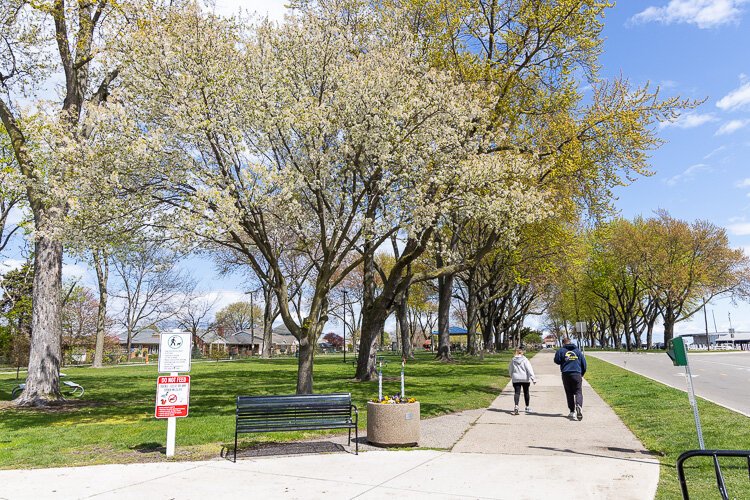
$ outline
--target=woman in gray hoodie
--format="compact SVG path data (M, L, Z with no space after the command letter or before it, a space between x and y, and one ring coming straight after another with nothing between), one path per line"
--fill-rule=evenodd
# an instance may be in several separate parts
M519 415L519 403L521 390L523 388L525 404L525 411L527 414L531 413L529 388L531 382L536 383L534 372L529 360L525 357L523 349L516 349L515 354L509 364L508 369L514 389L514 401L515 405L513 415Z

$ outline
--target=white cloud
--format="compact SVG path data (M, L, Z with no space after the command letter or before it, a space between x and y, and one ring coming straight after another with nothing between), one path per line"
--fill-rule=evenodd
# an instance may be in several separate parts
M257 14L261 16L267 16L272 20L281 21L287 10L285 6L286 0L216 0L216 12L222 15L229 16L237 14L241 11Z
M0 262L0 275L2 275L9 271L21 268L25 261L17 259L6 259Z
M719 108L723 110L735 110L750 105L750 82L746 82L736 89L733 90L719 100L716 105Z
M232 290L218 289L216 290L211 290L201 295L202 299L214 304L212 310L213 314L214 313L232 303L237 302L249 302L250 300L249 295L237 290ZM258 298L258 294L256 294L256 299Z
M698 172L705 171L709 171L711 170L708 164L699 163L699 164L692 165L687 168L681 173L669 178L664 182L669 186L673 186L681 182L685 182L693 179Z
M746 222L741 223L736 223L728 225L727 228L732 234L739 236L745 236L750 235L750 223Z
M716 148L703 157L703 160L707 160L728 148L724 145L723 145Z
M750 123L750 120L732 120L721 125L721 126L715 133L716 136L731 134L743 128Z
M681 23L694 24L700 29L711 28L726 24L739 22L742 12L741 6L748 0L672 0L664 7L651 6L632 17L629 21L637 23L659 22L665 24Z
M750 187L750 178L746 178L739 181L734 185L739 188L746 188Z
M704 114L692 113L688 113L679 116L678 118L673 121L660 122L659 128L674 127L685 129L694 128L710 122L714 122L718 120L716 116L710 113Z

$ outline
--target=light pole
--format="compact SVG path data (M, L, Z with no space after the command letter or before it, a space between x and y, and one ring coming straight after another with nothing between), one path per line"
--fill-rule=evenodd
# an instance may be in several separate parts
M347 328L346 319L347 292L347 291L343 289L343 362L346 363L346 326Z
M707 346L707 350L710 351L710 341L708 327L706 308L706 302L705 298L703 298L704 304L703 303L704 320Z

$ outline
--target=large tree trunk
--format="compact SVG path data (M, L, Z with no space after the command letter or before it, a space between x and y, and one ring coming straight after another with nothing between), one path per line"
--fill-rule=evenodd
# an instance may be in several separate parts
M665 307L663 313L664 339L665 346L669 341L673 340L674 334L675 317L671 308Z
M401 295L401 296L396 309L398 322L401 336L401 346L402 358L407 359L414 359L411 332L411 330L408 318L407 302L408 300L408 290Z
M626 344L626 349L628 352L632 351L632 344L631 342L629 318L626 317L622 323L623 325L623 331Z
M43 232L50 224L39 224L39 217L37 216L37 227L43 231L38 235L35 245L35 252L32 306L32 338L27 380L25 389L16 401L18 406L42 406L50 402L62 400L59 385L59 376L61 360L61 305L63 246L61 242Z
M483 347L484 351L490 351L494 350L493 335L493 322L491 317L489 305L488 307L481 308L480 313L480 320L482 331L483 343Z
M477 322L476 297L473 291L473 286L468 286L468 295L466 307L467 321L467 351L469 355L477 355L476 342L476 338L475 327Z
M315 340L310 341L310 334L306 334L300 341L299 346L298 371L296 393L299 394L313 394L313 367L315 347Z
M100 369L103 365L103 359L106 323L106 317L108 294L107 288L109 267L108 266L108 257L106 252L95 250L92 252L99 293L99 299L97 315L95 351L92 367Z
M652 349L653 345L653 333L655 320L655 316L653 319L649 319L647 323L646 337L647 341L647 349Z
M267 359L272 357L273 331L273 322L275 318L274 315L272 297L273 299L272 290L271 293L264 293L265 306L264 307L263 334L263 338L261 358Z
M313 368L315 348L324 326L328 320L327 312L328 310L328 301L327 297L324 293L323 295L312 299L309 315L302 321L302 328L298 329L300 349L299 351L298 366L297 383L296 394L313 394ZM319 282L316 287L317 291L322 289ZM322 282L325 278L318 277Z
M436 358L443 361L452 361L450 349L450 309L452 297L454 276L453 273L438 277L438 293L439 297L438 312L438 327L439 337L438 350Z
M372 380L376 375L376 351L375 346L384 328L389 312L385 307L381 305L381 300L376 303L371 305L363 311L362 329L360 340L360 347L357 359L357 366L355 377L357 380L364 381Z

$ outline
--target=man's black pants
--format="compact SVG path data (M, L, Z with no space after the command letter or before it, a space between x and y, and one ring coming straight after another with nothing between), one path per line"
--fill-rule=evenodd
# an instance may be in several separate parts
M583 406L582 385L582 375L579 373L562 373L562 380L566 395L568 408L570 412L575 412L575 405Z

